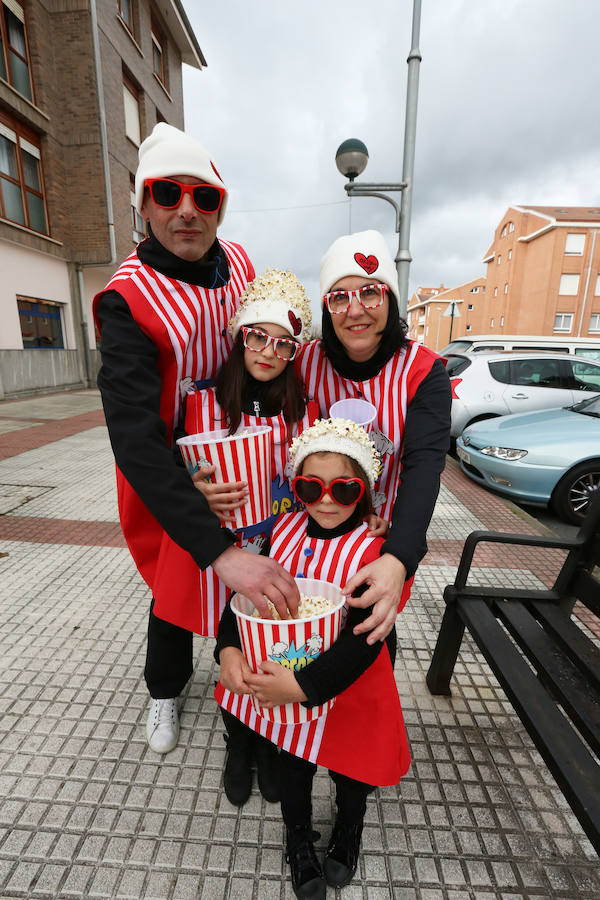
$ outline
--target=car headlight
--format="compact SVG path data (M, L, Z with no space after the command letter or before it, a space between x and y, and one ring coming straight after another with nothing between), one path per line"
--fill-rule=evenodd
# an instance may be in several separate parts
M524 450L494 446L488 446L481 449L481 453L501 459L506 460L517 460L526 456L528 451Z

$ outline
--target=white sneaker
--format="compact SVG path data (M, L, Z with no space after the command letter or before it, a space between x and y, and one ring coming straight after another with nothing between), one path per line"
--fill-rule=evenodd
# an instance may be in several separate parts
M168 698L166 699L152 699L146 727L147 738L150 748L157 753L164 754L172 750L177 744L179 733L179 720L177 702L177 698Z

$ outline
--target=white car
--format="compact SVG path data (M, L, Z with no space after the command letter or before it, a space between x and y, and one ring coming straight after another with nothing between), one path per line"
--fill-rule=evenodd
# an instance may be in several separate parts
M509 414L522 413L548 408L569 406L600 391L600 362L573 355L543 352L533 353L479 353L461 353L448 355L447 369L452 388L451 435L455 440L467 426L479 421Z

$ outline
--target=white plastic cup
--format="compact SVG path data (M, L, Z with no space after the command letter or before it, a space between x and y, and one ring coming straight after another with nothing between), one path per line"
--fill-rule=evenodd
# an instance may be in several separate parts
M235 594L231 601L231 608L235 615L244 655L253 672L257 672L261 662L269 659L295 671L309 664L331 646L339 636L345 620L345 598L338 587L327 582L315 579L295 578L299 591L306 596L321 596L335 604L330 610L310 618L282 620L263 619L252 616L255 606L242 594ZM297 724L307 722L322 716L334 705L335 697L319 707L306 708L297 702L268 709L261 706L255 697L251 696L252 705L257 714L268 721L285 724Z
M349 420L364 428L369 433L377 414L377 410L375 406L368 401L358 398L347 398L339 401L332 404L329 410L329 414L330 418L341 418Z
M239 434L229 435L226 429L190 435L177 440L190 475L195 473L201 467L214 464L216 469L212 478L219 483L247 481L249 493L246 505L234 511L234 528L239 529L265 521L271 514L271 458L272 428L268 426L247 426Z

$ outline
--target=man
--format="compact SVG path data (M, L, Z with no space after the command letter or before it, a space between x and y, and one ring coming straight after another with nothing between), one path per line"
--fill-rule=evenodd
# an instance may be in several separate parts
M166 533L188 552L202 569L210 565L230 588L246 594L267 617L266 597L284 614L286 605L295 613L299 597L292 577L270 558L248 554L235 546L235 538L210 511L202 493L195 488L175 450L175 433L181 419L180 382L185 378L208 382L215 376L230 348L226 327L235 310L239 296L254 277L254 269L242 246L216 238L227 204L227 190L207 151L195 140L166 123L159 123L140 147L135 185L137 209L148 223L149 237L125 260L104 290L94 298L94 316L101 334L102 366L98 380L117 469L119 512L124 535L140 573L150 588L161 563L160 548ZM168 753L177 743L179 728L177 699L193 671L191 633L155 617L150 607L145 678L152 699L147 727L149 746L158 753Z

